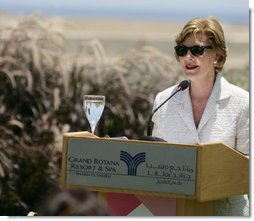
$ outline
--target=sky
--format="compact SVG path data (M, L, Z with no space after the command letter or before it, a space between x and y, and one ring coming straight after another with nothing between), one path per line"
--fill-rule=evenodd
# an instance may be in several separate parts
M10 0L0 0L0 11L7 12L14 14L30 14L33 12L39 12L43 15L48 16L61 16L68 17L91 18L127 19L144 20L188 20L194 17L207 17L208 15L212 15L226 22L247 24L249 21L249 0L214 0L210 1L200 0L72 0L68 1L60 0L45 0L41 1L31 0L20 0L16 1Z

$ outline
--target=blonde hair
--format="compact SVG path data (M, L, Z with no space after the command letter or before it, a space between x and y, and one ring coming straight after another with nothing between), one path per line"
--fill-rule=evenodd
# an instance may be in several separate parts
M189 21L183 28L180 34L177 35L175 41L177 45L181 44L186 38L188 36L192 34L196 35L198 33L203 33L207 36L208 40L208 42L217 52L218 56L215 65L215 73L217 73L221 71L223 67L226 60L227 54L227 49L225 41L224 32L222 26L217 19L216 19L212 17L208 17L207 19L197 18L195 18ZM179 60L178 56L176 55L177 60Z

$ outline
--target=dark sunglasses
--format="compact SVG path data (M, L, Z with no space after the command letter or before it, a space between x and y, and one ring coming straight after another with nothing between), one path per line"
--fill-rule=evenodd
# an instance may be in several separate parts
M192 55L197 56L203 55L206 48L207 49L212 49L212 46L207 45L209 46L194 45L190 47L188 47L184 45L179 45L175 46L175 51L177 56L186 56L186 55L188 52L189 49L191 51Z

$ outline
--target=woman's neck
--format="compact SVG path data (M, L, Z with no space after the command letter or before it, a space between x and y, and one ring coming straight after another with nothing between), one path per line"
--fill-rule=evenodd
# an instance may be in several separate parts
M208 100L209 97L212 92L215 80L215 78L213 79L206 79L202 81L198 80L197 81L193 80L192 79L191 84L190 93L191 99L206 100L204 99Z

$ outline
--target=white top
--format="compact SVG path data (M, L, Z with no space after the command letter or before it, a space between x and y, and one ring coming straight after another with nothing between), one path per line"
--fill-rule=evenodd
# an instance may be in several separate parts
M192 144L197 144L215 142L221 142L245 154L249 154L249 93L246 91L236 86L231 84L218 74L214 86L213 90L209 98L205 109L199 124L198 128L196 128L194 121L191 102L189 93L189 89L179 92L175 95L158 110L154 115L152 119L154 123L153 135L161 138L171 143ZM159 93L155 98L154 109L157 107L173 93L177 88L177 86L173 86Z

